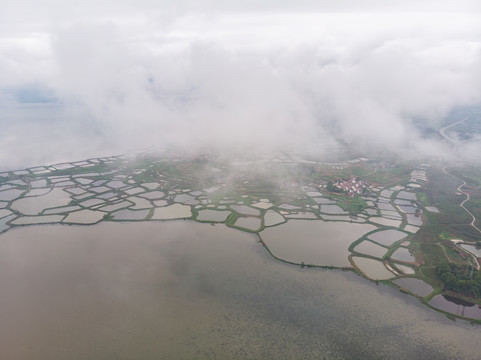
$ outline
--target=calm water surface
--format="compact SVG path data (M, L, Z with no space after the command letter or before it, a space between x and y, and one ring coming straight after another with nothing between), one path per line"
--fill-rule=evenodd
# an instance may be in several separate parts
M453 322L413 298L387 286L376 285L349 272L301 268L276 261L263 248L256 237L221 225L202 224L186 221L139 223L102 223L91 226L31 226L12 230L0 236L0 358L5 360L40 359L233 359L245 358L272 359L478 359L481 333L477 327L461 321Z
M320 220L290 220L285 223L274 227L264 229L260 234L263 240L274 256L280 259L300 264L324 265L340 267L352 267L348 259L349 253L348 249L352 242L363 236L366 233L375 229L374 225L338 222L327 222Z

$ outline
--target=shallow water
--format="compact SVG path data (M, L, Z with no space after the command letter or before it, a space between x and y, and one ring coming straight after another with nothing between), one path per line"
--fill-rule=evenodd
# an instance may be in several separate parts
M129 207L132 209L137 210L144 209L148 209L153 207L152 203L146 199L134 196L132 196L125 199L132 202L136 205Z
M19 197L24 191L25 190L11 189L9 190L0 191L0 200L6 201L10 201L15 199Z
M46 210L42 213L45 215L54 214L64 213L79 210L81 209L81 207L76 205L74 206L70 206L62 207Z
M144 220L148 215L150 211L151 210L137 210L123 209L125 210L121 210L114 212L111 214L114 220Z
M477 248L474 246L473 245L461 244L460 246L464 249L475 255L477 257L481 257L481 248Z
M193 196L188 194L178 194L180 195L176 195L174 199L175 202L180 203L187 205L195 205L199 204L199 202L196 197Z
M117 189L128 186L121 181L119 180L114 180L107 183L106 182L106 186L107 186L114 189Z
M291 219L316 219L318 218L314 213L310 212L304 212L300 211L302 212L286 214L285 217Z
M11 221L11 224L18 225L44 224L45 223L56 223L61 221L65 216L66 215L42 215L40 216L23 216Z
M319 207L321 212L323 213L330 214L348 214L348 212L344 211L340 206L336 205L320 205Z
M323 214L319 216L324 220L329 221L338 221L349 222L364 223L366 220L360 217L356 217L354 218L349 216L339 215L327 215Z
M85 209L85 210L71 212L67 215L63 221L65 223L88 224L92 224L97 222L103 219L106 214L100 211L94 211Z
M411 275L415 274L415 270L410 266L400 264L396 263L395 262L395 267L399 270L404 274L409 275Z
M133 205L131 202L126 201L122 201L120 202L115 204L109 205L104 206L98 209L106 212L110 212L118 210Z
M261 201L260 202L254 203L251 205L254 207L262 209L268 209L272 207L273 205L273 204L269 202L265 202Z
M415 257L410 253L408 249L401 247L400 247L391 254L391 259L406 262L413 262L415 261Z
M401 199L410 200L416 200L416 194L411 192L404 191L400 191L397 196L397 198Z
M386 246L390 246L394 243L406 237L408 235L407 234L401 231L396 230L392 229L387 229L389 230L383 230L375 232L369 235L368 238L382 245Z
M445 295L437 295L428 303L434 307L450 313L476 319L481 319L481 307L476 304L471 303L464 301Z
M392 194L395 191L385 189L381 191L380 196L387 198L390 198Z
M418 232L420 228L415 226L409 225L405 225L404 230L414 234Z
M150 200L155 200L163 198L165 195L165 193L161 191L151 191L149 192L144 193L137 195L140 197L146 198ZM181 196L183 195L180 195L176 197L176 199ZM179 200L180 201L175 200L178 202L184 202ZM198 202L192 204L196 205ZM189 196L191 195L187 195L185 196ZM193 198L194 200L196 199L194 198Z
M197 218L197 220L203 221L224 222L231 213L232 212L228 211L208 210L199 210Z
M384 359L392 357L399 359L477 359L481 334L475 327L460 321L454 322L422 305L415 299L387 286L376 285L351 273L316 269L306 269L281 263L271 258L255 237L221 225L214 226L183 221L162 223L103 223L93 226L45 226L16 229L0 236L0 285L4 292L0 299L0 359L27 359L179 359L205 358L220 359L256 358L261 359Z
M388 219L381 217L373 217L369 218L369 222L370 221L377 224L387 226L398 227L401 225L401 221L397 220Z
M352 259L361 271L369 278L373 280L384 280L389 279L395 277L393 273L387 269L381 261L376 260L363 257L353 256Z
M421 226L423 224L422 219L420 216L417 216L413 214L406 214L406 218L407 222L411 225L417 226Z
M50 192L46 195L33 197L23 198L16 200L11 205L12 209L16 210L24 214L29 215L36 215L45 209L54 207L58 207L68 205L71 200L69 194L59 188L55 188Z
M414 214L418 208L413 206L407 205L398 205L398 206L402 212L407 213Z
M397 210L389 203L385 203L379 202L377 205L380 210L392 211L394 212Z
M327 222L319 220L290 220L286 223L264 230L259 234L274 256L290 262L318 265L325 265L341 267L351 267L348 258L349 253L348 249L351 243L361 237L366 233L375 229L373 225L338 222Z
M422 280L414 278L401 278L393 281L394 283L403 288L419 296L424 297L430 294L434 290L433 287Z
M359 253L372 256L374 257L381 258L387 253L387 249L379 245L378 245L366 240L365 240L360 243L360 244L356 246L353 250Z
M49 188L33 188L24 195L24 197L35 196L39 196L44 195L50 192L52 190Z
M258 216L260 215L260 211L251 207L244 205L230 205L229 207L233 210L243 215Z
M171 219L175 219L188 218L192 216L191 207L187 205L178 204L175 204L159 208L155 208L151 219L166 220Z
M240 227L246 229L255 231L259 229L261 225L261 220L260 218L252 217L241 217L235 222L235 226Z
M268 210L265 214L264 217L264 226L271 226L279 224L285 221L284 217L277 212L272 210Z
M328 199L329 198L313 198L314 201L318 204L326 204L324 205L332 204L336 204L336 201Z

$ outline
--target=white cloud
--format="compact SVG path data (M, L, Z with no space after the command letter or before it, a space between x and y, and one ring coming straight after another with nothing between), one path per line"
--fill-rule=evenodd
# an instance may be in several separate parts
M355 13L357 2L345 1L333 8L326 2L319 4L307 1L295 9L316 8L335 12L290 12L292 4L286 1L275 13L272 7L250 3L241 7L213 1L204 2L205 9L186 1L177 7L151 3L152 11L122 1L111 13L107 2L99 7L88 1L77 9L69 9L64 2L52 2L35 16L30 13L16 22L9 20L0 34L0 88L39 84L53 90L64 105L64 115L56 120L57 130L77 148L79 158L86 147L81 142L92 140L88 150L109 149L113 152L150 145L173 144L188 148L256 148L267 150L333 141L332 135L352 138L364 144L375 144L393 149L410 146L435 148L421 139L411 120L422 118L435 125L455 106L479 103L481 98L481 32L476 13L410 13L414 2L402 7L406 12L392 11L375 1L369 2L370 13ZM0 149L5 149L22 137L19 129L9 123L10 136L0 136ZM36 123L37 136L47 136L52 128ZM476 2L461 2L457 10L474 9ZM452 2L440 2L437 10L451 10ZM37 4L22 2L34 10ZM12 5L6 12L20 9Z

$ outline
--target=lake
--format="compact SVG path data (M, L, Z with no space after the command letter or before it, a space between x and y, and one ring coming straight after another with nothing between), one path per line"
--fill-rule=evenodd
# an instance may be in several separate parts
M203 224L182 220L169 222L103 223L90 226L45 225L24 227L12 230L0 236L0 314L0 359L39 359L232 359L247 358L270 359L384 359L394 357L398 359L475 359L479 357L480 330L464 321L453 321L421 304L418 300L387 286L377 285L350 272L303 268L283 263L272 258L258 241L256 236L220 225Z

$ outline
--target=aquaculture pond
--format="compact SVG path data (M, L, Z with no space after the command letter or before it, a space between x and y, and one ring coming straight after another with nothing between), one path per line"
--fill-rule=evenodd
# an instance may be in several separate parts
M336 205L320 205L319 207L321 212L323 213L330 214L347 214L347 212L343 210L340 206Z
M261 220L260 218L252 217L239 217L235 223L235 226L249 230L256 231L261 227Z
M120 210L112 213L112 216L114 220L141 220L145 219L148 215L149 214L149 210L137 210L123 209L125 210Z
M479 305L472 303L446 295L437 295L428 303L435 308L442 310L446 312L458 315L476 319L481 319L481 308Z
M396 230L392 229L386 229L388 230L383 230L375 232L367 236L369 237L367 238L382 245L386 246L390 246L394 243L406 237L408 235L407 234L401 231Z
M400 247L391 254L391 258L392 260L396 260L404 262L415 262L415 258L407 248Z
M365 240L355 247L354 246L354 251L362 254L369 255L374 257L381 258L386 254L388 249L379 245L372 243L374 242L367 241Z
M413 267L397 263L395 263L395 267L404 274L408 275L412 275L415 274L415 271Z
M158 220L179 219L184 218L188 218L192 216L191 207L187 205L177 204L173 204L165 207L155 208L154 212L151 219Z
M279 224L285 221L284 217L277 212L272 210L267 210L264 216L264 226L271 226Z
M481 257L481 248L476 248L476 246L464 244L459 245L464 249L473 254L477 257Z
M401 278L392 281L397 285L421 297L424 297L430 294L434 290L433 287L422 280L414 278Z
M355 264L363 274L364 274L369 278L373 280L384 280L389 279L395 277L395 275L385 267L382 261L372 259L363 257L353 256L352 259Z
M225 221L231 212L229 211L209 210L200 210L196 219L200 221L204 221L221 222Z
M47 208L58 207L68 205L71 200L68 194L61 189L55 188L47 194L40 196L21 198L14 201L11 205L12 209L16 210L26 215L37 215L43 210Z
M187 221L168 222L102 223L90 226L44 225L14 229L0 236L0 314L0 358L49 360L58 358L74 360L93 359L188 359L203 358L226 359L250 358L255 359L351 359L355 358L380 359L395 357L401 359L479 359L479 347L470 345L481 342L481 334L468 323L450 321L441 314L428 309L417 300L387 286L379 286L350 272L302 268L282 263L270 257L255 236L219 224L214 226Z
M351 243L361 237L366 233L375 229L373 225L339 222L327 222L319 220L289 220L285 223L274 227L268 228L260 232L260 236L273 255L279 259L300 264L303 263L307 264L332 266L341 267L351 267L348 258L349 253L348 249Z
M401 221L400 220L386 219L388 218L378 217L372 217L368 219L370 222L385 226L395 227L399 227L401 225Z

